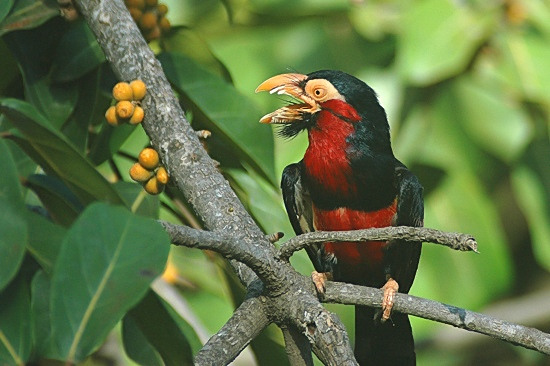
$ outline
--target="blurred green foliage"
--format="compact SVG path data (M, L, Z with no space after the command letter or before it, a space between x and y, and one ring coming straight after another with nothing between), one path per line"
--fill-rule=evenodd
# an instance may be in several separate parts
M283 167L300 159L308 143L305 135L289 141L279 139L271 128L257 124L259 117L285 103L272 97L253 94L256 86L271 75L291 71L306 73L321 69L340 69L361 78L375 89L390 118L395 155L415 172L425 187L426 227L470 233L477 238L481 255L460 253L425 244L417 278L410 293L482 312L498 302L512 305L534 295L550 296L550 3L545 0L427 0L411 1L389 0L166 0L173 31L152 44L194 127L213 131L205 146L265 233L280 231L292 236L277 186ZM0 364L18 364L47 358L84 360L99 364L95 352L116 323L123 321L122 330L115 330L128 358L142 364L188 364L205 337L219 329L243 294L237 282L217 255L173 247L169 259L173 274L164 276L175 285L186 310L147 288L166 260L168 243L160 228L142 217L159 218L201 228L182 194L170 188L159 197L144 197L140 187L130 181L127 171L148 140L141 128L108 126L103 118L115 80L94 37L83 21L68 24L58 17L54 0L8 0L0 2L0 152L0 211ZM413 322L420 365L516 364L537 365L549 362L544 356L496 341L442 342L448 327L414 318ZM261 365L278 365L285 359L280 333L271 326L251 347ZM526 324L550 331L550 309ZM303 252L290 259L296 268L306 275L312 268ZM352 330L353 319L350 307L331 306ZM147 228L147 237L126 237L125 228ZM507 313L508 320L522 319L520 311ZM143 259L140 247L157 251ZM132 207L135 213L108 204ZM79 328L66 329L68 319ZM95 250L83 256L92 244ZM163 334L153 324L162 324Z

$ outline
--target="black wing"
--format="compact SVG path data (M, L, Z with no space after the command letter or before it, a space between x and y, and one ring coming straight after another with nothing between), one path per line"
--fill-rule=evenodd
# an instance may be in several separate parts
M302 179L303 163L299 162L290 165L285 168L282 174L281 187L285 206L288 216L296 235L314 231L312 204L311 198L309 192ZM324 255L323 245L319 244L305 248L314 266L316 271L320 272L324 271L323 261Z
M399 163L395 170L395 183L397 190L397 210L394 222L394 226L408 226L419 227L423 226L424 209L423 198L423 188L414 174L406 168L403 164ZM399 284L399 292L407 293L412 285L418 265L421 249L421 242L408 242L401 240L391 241L387 248L386 261L385 266L386 274L395 279Z

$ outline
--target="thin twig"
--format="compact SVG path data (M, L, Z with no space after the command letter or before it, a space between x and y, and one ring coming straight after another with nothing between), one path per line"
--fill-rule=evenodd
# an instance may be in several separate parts
M307 246L320 243L329 242L350 242L373 241L403 240L428 242L443 245L456 250L465 251L473 251L477 253L477 243L473 237L467 234L446 232L428 228L400 226L398 227L375 228L349 231L322 231L307 233L297 236L289 240L280 247L279 252L279 257L285 260L289 258L293 253Z

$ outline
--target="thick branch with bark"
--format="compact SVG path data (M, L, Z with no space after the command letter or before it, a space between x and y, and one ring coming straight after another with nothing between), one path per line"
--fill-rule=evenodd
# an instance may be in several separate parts
M550 355L550 335L534 328L526 327L508 322L478 313L435 301L421 298L406 294L396 293L393 310L423 318L451 325L467 330L487 335ZM327 302L354 305L364 305L374 307L381 307L382 290L373 288L333 282L327 282L325 294L323 300Z
M196 358L196 364L228 364L264 327L273 322L292 331L286 334L289 343L305 352L304 340L307 340L320 360L329 365L356 364L347 333L338 318L323 307L318 298L311 280L295 271L286 260L294 251L314 242L380 240L403 238L432 241L462 250L476 250L475 239L461 234L451 234L440 236L441 232L419 229L412 232L407 228L392 228L393 232L385 231L362 231L354 233L312 233L291 240L278 251L254 222L206 152L189 124L157 60L140 33L121 0L76 0L77 5L97 39L119 80L143 79L149 90L142 104L147 114L142 125L169 172L172 181L185 196L210 231L203 231L162 223L175 243L197 248L214 250L228 258L240 280L247 288L247 298L220 331L207 342ZM480 329L482 324L498 325L488 334L548 353L547 340L540 334L533 335L518 327L493 320L475 318L474 313L442 304L421 302L420 309L409 307L421 299L398 295L395 310L414 314L459 326ZM380 290L335 283L327 285L326 301L330 301L379 306L381 299ZM442 307L448 310L447 320L438 319L431 311ZM307 357L293 357L298 362L308 363ZM362 296L358 299L352 292Z

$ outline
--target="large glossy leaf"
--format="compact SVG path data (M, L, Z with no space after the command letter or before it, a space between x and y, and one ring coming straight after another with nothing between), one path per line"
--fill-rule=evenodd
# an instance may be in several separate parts
M18 174L14 160L5 140L0 139L0 155L3 159L0 159L0 170L3 174L0 174L0 198L6 199L16 204L22 204L23 197L21 187L19 180Z
M21 189L15 164L5 141L0 139L0 168L0 214L2 218L0 222L0 257L0 290L4 288L15 275L23 259L25 251L25 247L27 239L27 225L23 218L23 199Z
M53 17L59 15L59 11L56 2L52 0L18 0L15 4L6 18L0 22L0 35L14 30L34 28L38 26ZM3 0L2 3L7 2L8 4L14 0Z
M212 127L218 129L241 155L245 159L257 169L274 181L273 144L273 137L270 129L257 123L262 114L250 100L221 78L209 72L184 55L175 53L164 53L158 56L168 78L175 87L186 95L192 102L212 123Z
M550 205L548 201L547 193L542 183L534 172L525 166L519 166L513 172L511 178L513 190L523 213L528 222L532 241L532 245L533 251L538 262L548 270L550 270L550 245L548 245L548 239L550 236Z
M28 238L27 250L40 265L46 273L51 274L67 230L61 226L55 224L40 214L29 211L24 215L28 226L29 240Z
M18 63L23 76L26 99L32 104L44 115L49 119L50 123L58 129L65 123L73 111L78 95L78 89L76 84L55 84L51 82L50 71L52 56L52 48L56 47L65 30L65 25L60 19L43 25L39 28L28 31L11 33L4 38L6 42Z
M35 174L28 177L26 182L26 186L32 189L38 196L54 222L64 226L70 226L83 208L83 206L69 189L63 182L54 177L42 174Z
M85 22L76 22L65 34L58 45L52 67L52 79L57 82L63 82L75 80L97 67L104 61L104 54L91 31Z
M442 80L458 73L466 68L472 56L476 50L485 40L496 23L498 13L494 11L475 12L465 4L444 0L423 0L410 3L410 9L405 12L398 43L397 64L399 71L406 80L418 85L425 85Z
M0 291L4 288L16 274L24 257L26 244L28 239L27 225L23 217L23 207L16 205L0 196L0 210L2 217L0 221L0 256Z
M5 365L24 365L27 361L30 355L32 342L30 315L31 315L29 279L26 273L21 273L0 295L0 364Z
M110 206L102 203L94 203L87 208L67 233L54 268L51 291L51 316L53 337L64 359L69 362L81 360L88 355L102 342L109 332L125 313L143 297L153 279L162 272L168 255L169 247L169 240L166 233L159 224L151 220L133 215L123 208Z
M0 103L0 109L24 136L28 145L41 160L36 162L42 164L44 169L54 173L68 185L84 204L96 200L107 200L112 203L123 203L121 199L111 185L92 165L88 160L69 143L63 135L53 128L45 118L41 115L28 103L14 99L2 99Z
M156 293L150 290L146 297L134 308L128 313L127 317L129 321L134 323L146 339L158 352L167 366L174 365L193 365L193 355L191 345L187 338L190 337L198 340L197 336L189 325L173 311L169 313L168 309L169 305L164 302ZM186 327L186 333L179 325L179 323L185 323ZM128 350L129 344L125 344L126 349ZM127 327L125 333L131 331Z
M132 359L135 362L141 365L164 366L164 363L162 358L158 352L145 336L138 326L135 320L130 315L123 318L122 327L122 336L124 348L126 355Z
M39 359L57 359L61 357L53 341L51 330L50 309L50 295L51 281L47 274L43 271L38 271L33 277L31 285L31 298L32 322L34 346L34 358Z

